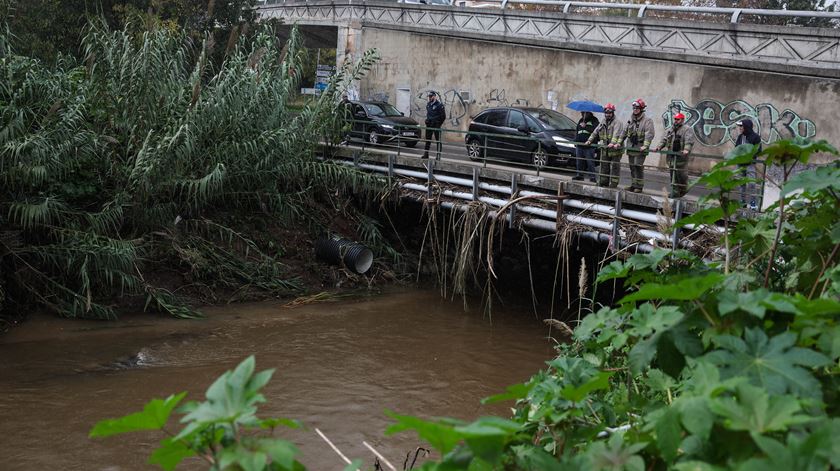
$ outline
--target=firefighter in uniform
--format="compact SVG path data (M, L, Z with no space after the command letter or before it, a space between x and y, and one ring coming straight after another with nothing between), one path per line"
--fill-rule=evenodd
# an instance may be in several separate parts
M684 126L685 116L681 113L677 113L673 118L673 126L668 128L664 137L656 150L667 152L666 160L670 171L671 183L670 197L677 198L684 196L687 192L688 177L686 168L688 163L689 155L694 144L694 135L692 129L688 126Z
M644 185L644 163L655 135L653 120L645 115L646 103L641 99L637 99L632 104L633 109L632 116L625 127L624 132L624 137L619 141L623 142L626 137L627 154L631 173L631 184L626 190L639 193L642 192Z
M620 146L620 140L623 133L623 128L620 122L615 119L615 106L612 104L607 104L604 108L605 119L597 126L585 144L590 145L595 141L599 141L602 146L600 151L599 186L606 187L617 188L620 177L620 160L622 153Z

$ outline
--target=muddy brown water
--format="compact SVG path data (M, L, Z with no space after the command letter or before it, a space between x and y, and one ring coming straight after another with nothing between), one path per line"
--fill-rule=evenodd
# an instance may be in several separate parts
M495 307L491 323L477 306L465 313L461 302L443 301L435 291L405 290L359 300L326 303L289 308L277 303L234 305L206 310L207 320L182 321L145 314L129 316L112 323L63 320L39 315L0 338L0 458L4 470L127 470L156 469L145 463L161 437L154 433L138 433L103 439L89 439L86 434L97 421L139 410L147 400L189 390L188 399L200 399L212 380L252 353L256 356L257 370L276 368L274 376L263 392L269 402L261 406L259 415L294 418L302 421L306 428L279 432L302 450L301 461L312 470L340 470L345 466L313 429L320 428L350 459L362 459L369 468L374 457L361 443L369 442L400 470L407 452L424 443L411 431L385 437L384 431L392 421L383 413L386 409L425 417L446 416L469 420L490 414L509 416L511 403L482 406L479 399L504 391L505 386L526 380L551 358L553 351L547 328L525 309ZM187 461L178 469L204 469L201 461Z

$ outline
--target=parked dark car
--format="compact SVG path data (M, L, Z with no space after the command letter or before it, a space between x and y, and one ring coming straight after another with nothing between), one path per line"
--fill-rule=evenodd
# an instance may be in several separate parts
M365 140L373 145L385 143L395 144L400 143L411 147L415 147L420 137L420 131L417 121L404 115L393 106L385 102L373 101L350 101L353 122L351 128L350 137Z
M484 110L472 118L465 140L469 157L473 160L481 160L487 158L495 158L526 162L538 167L574 164L575 151L574 140L576 132L576 122L561 113L549 109L522 107L497 107Z

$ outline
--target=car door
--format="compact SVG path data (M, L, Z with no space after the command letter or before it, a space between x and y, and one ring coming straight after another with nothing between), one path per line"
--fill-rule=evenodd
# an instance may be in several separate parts
M530 161L530 156L534 146L533 141L530 137L530 126L528 126L525 116L521 111L513 109L509 111L507 124L504 129L505 136L503 146L507 155L506 158L513 160L526 161ZM523 132L519 129L527 129Z
M485 155L489 157L500 157L505 155L504 146L503 135L507 122L508 109L497 109L488 111L486 119L482 128L482 132L487 134L481 136L485 143Z
M368 125L369 119L366 112L361 104L354 103L352 107L352 117L353 121L352 128L352 136L357 138L366 139L366 132Z

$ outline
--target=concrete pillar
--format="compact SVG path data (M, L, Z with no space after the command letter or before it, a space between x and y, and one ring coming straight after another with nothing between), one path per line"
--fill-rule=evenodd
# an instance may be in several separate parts
M336 47L336 67L340 69L345 61L355 64L358 60L363 49L362 44L362 29L360 21L354 21L346 26L338 26L338 39ZM360 83L356 81L349 86L348 91L348 99L355 100L360 99Z

